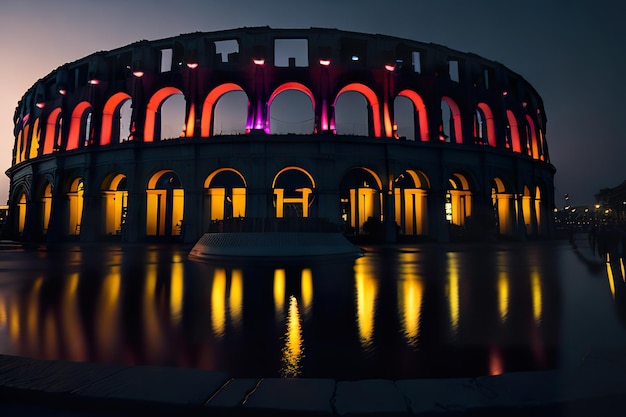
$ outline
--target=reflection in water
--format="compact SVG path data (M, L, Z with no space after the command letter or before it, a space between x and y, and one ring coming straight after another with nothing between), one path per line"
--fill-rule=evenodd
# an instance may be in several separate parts
M531 273L531 281L532 303L532 307L534 320L537 326L541 325L543 306L542 308L543 300L541 284L541 281L538 270L533 269Z
M356 260L354 269L355 277L355 284L357 307L356 315L359 333L359 337L363 350L369 350L373 348L374 320L378 288L376 280L373 274L372 267L368 258L363 257Z
M449 305L450 321L450 325L453 335L458 331L459 319L459 276L458 253L454 252L450 252L447 254L448 266L448 282L447 293Z
M376 249L357 259L261 264L251 260L235 265L223 262L204 263L187 260L185 251L167 246L135 247L122 250L83 249L66 252L28 252L10 255L29 267L10 283L0 264L0 354L114 363L180 366L222 370L240 378L287 376L353 379L378 378L460 377L555 367L560 333L559 268L554 266L563 250L561 246L546 243L511 246L505 244L464 247L453 251L442 245ZM623 267L621 261L612 273Z
M289 308L286 323L287 330L284 335L284 346L282 350L282 367L280 371L281 376L286 377L297 377L301 372L301 361L304 355L304 346L302 338L301 322L298 307L297 299L292 295L289 300Z

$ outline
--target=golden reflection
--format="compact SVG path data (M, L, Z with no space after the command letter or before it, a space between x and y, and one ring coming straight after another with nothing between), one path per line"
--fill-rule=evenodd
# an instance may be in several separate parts
M301 361L304 356L304 348L301 327L300 317L297 300L294 296L290 296L289 303L289 307L286 325L287 328L284 336L285 344L282 350L282 361L283 365L280 371L281 376L288 378L297 377L301 372Z
M243 282L242 271L239 269L233 269L231 272L231 278L229 298L229 303L230 315L232 323L236 326L240 324L242 315L243 291Z
M285 293L285 269L276 269L274 272L274 284L273 288L275 311L278 319L281 320L284 309Z
M174 260L172 264L171 279L170 302L170 317L173 325L178 324L181 320L183 312L184 276L184 265L182 262Z
M410 276L398 282L398 297L400 304L399 308L401 313L401 320L405 337L408 344L413 347L417 346L419 338L420 323L421 315L423 292L423 283L419 277L415 276Z
M301 273L301 287L302 299L304 314L307 315L309 311L312 304L313 296L313 291L312 272L310 268L304 268Z
M615 282L612 269L610 262L610 257L608 253L606 255L606 266L608 278L610 289L613 299L615 299Z
M543 298L540 277L539 272L535 270L531 274L531 282L532 300L533 314L536 324L540 324L542 317L542 308Z
M508 276L505 271L500 271L498 279L498 303L501 322L505 322L508 316L509 308L509 285Z
M226 318L225 298L226 294L226 271L222 268L215 268L211 293L211 318L213 334L220 339L224 335Z
M3 296L1 297L0 298L0 327L6 327L8 322L8 312L7 314L8 309L4 296Z
M624 265L623 259L624 258L620 257L620 269L623 281L626 282L626 277Z
M111 266L109 272L102 282L102 287L97 305L97 310L95 314L96 328L97 347L101 354L106 355L112 352L117 343L119 331L116 326L119 322L119 301L121 285L120 266Z
M82 329L80 311L78 303L77 291L80 279L78 273L73 273L66 278L66 287L61 304L62 308L62 322L63 338L67 351L68 359L72 360L81 361L86 359L84 336ZM46 326L47 330L58 332L55 327L59 323L53 319L50 323L46 319ZM46 342L46 346L50 347L54 345ZM49 326L56 329L54 330L48 329ZM52 318L51 314L46 318Z
M163 344L161 329L158 320L158 312L156 304L157 268L157 264L147 264L146 270L143 305L143 319L144 323L146 352L148 359L152 359L151 354L156 355Z
M355 276L357 307L357 322L359 330L359 334L362 348L366 349L371 347L373 341L374 325L375 307L378 289L376 279L369 266L365 262L365 257L357 259L355 266Z
M39 307L40 309L39 301L40 293L43 282L43 277L38 277L34 282L27 302L26 325L27 340L31 341L31 346L40 346L38 327Z
M450 316L451 325L451 329L455 334L458 330L459 320L459 271L457 254L452 252L447 253L448 261L448 287L447 285Z

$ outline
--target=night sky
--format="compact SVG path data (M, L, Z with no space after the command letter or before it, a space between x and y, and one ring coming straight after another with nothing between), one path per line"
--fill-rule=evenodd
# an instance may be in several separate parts
M321 27L369 33L377 33L439 44L464 52L472 52L503 64L529 81L543 98L547 119L546 134L551 160L558 170L555 179L555 202L561 208L566 192L574 205L592 204L599 189L613 187L626 180L626 137L621 129L626 117L626 2L619 0L529 0L516 2L505 0L398 0L317 0L313 1L253 0L112 0L102 1L80 0L0 0L0 167L4 171L10 167L13 143L12 118L17 102L34 83L62 64L82 58L97 51L114 49L143 39L154 40L197 31L206 32L250 26L269 26L273 28L298 28ZM8 178L3 174L0 178L0 205L6 201L8 194Z

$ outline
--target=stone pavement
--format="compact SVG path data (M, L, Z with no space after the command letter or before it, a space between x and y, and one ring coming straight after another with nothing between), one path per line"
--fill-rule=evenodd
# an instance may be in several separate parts
M233 378L222 372L170 367L132 366L40 360L11 356L0 356L0 416L133 416L138 415L161 416L477 416L548 416L553 417L626 416L626 351L589 354L576 369L511 373L477 378L337 381L330 379Z

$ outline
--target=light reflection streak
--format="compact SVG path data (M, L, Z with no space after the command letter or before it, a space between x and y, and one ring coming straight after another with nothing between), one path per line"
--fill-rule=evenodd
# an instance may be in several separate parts
M77 291L80 279L79 273L73 273L66 278L66 288L61 302L62 310L62 327L64 343L68 353L68 359L78 361L82 361L86 359L86 354L84 342L84 335L82 331L80 309L78 303ZM51 313L46 316L46 330L53 331L58 334L57 329L53 330L59 323ZM53 343L46 343L47 347L52 347ZM58 357L56 353L50 357Z
M305 317L309 315L313 299L313 285L312 272L310 268L304 268L301 272L301 287L302 301L304 313Z
M459 319L459 271L457 254L452 252L447 252L448 264L448 296L451 327L452 332L455 333L458 331Z
M233 325L238 327L241 322L242 313L243 293L243 277L241 269L233 269L231 272L231 278L229 298L229 303L230 315L231 321Z
M614 300L615 300L615 282L611 265L609 253L607 253L606 256L606 266L608 279L611 293Z
M531 282L532 302L533 316L536 324L538 325L542 322L543 306L543 297L540 278L539 273L536 269L531 272Z
M405 339L410 346L416 347L419 340L419 335L423 293L423 284L420 277L408 277L398 282L399 299L400 303L401 320L403 327Z
M623 281L626 282L626 276L623 259L622 257L619 258L620 262L620 267L622 278Z
M157 271L157 265L152 263L146 264L146 271L143 301L143 320L145 332L144 338L145 338L146 353L149 357L153 355L150 360L154 360L159 350L163 345L162 335L158 320L158 309L156 303Z
M226 313L225 308L226 284L226 271L222 268L216 268L214 272L211 294L211 319L213 334L220 339L224 334L225 330Z
M285 295L285 269L275 269L274 274L273 292L274 298L274 303L277 321L283 320L282 319L284 309Z
M292 294L289 299L289 307L286 325L287 328L284 337L285 344L282 350L282 361L283 365L280 371L282 377L290 378L297 377L301 372L301 361L304 356L304 346L303 342L300 318L297 300Z
M41 346L38 330L39 304L39 300L41 289L43 282L43 277L39 276L34 282L27 302L26 333L28 335L27 340L31 342L31 346Z
M491 347L489 351L489 375L493 376L500 375L504 372L503 361L502 353L499 348L495 347Z
M119 329L116 328L119 321L119 312L118 305L120 294L121 285L120 266L111 266L109 272L103 281L101 290L97 304L97 309L95 318L96 324L96 334L97 341L96 345L102 356L105 357L112 355L116 346L119 338ZM112 356L111 359L116 359Z
M501 271L498 277L498 304L499 308L500 318L502 322L506 322L508 316L509 310L509 284L507 272Z
M172 265L171 278L170 301L170 318L173 325L177 325L181 321L183 312L184 276L184 264L181 262L177 262L174 260Z
M369 267L366 263L366 258L358 258L354 266L355 277L357 309L357 321L361 345L364 350L369 350L372 346L373 342L375 306L377 297L378 289L376 280Z

